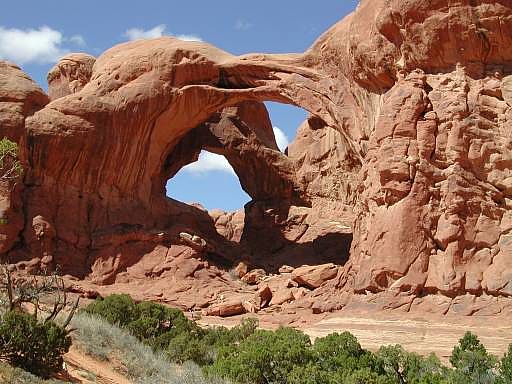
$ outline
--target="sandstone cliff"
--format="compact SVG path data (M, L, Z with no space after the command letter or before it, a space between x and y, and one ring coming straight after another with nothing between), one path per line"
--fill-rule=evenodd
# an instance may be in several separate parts
M335 263L338 273L306 295L301 304L322 312L345 306L348 295L382 292L383 301L410 308L414 299L431 303L462 300L475 309L476 302L493 303L500 312L512 294L512 6L511 0L436 1L414 0L362 0L355 12L332 27L304 54L276 55L256 54L237 57L204 43L182 41L169 37L125 43L112 48L96 59L84 54L63 58L48 75L51 100L17 68L7 63L0 64L0 108L1 134L19 141L27 171L14 192L3 187L2 208L10 223L2 228L0 252L21 268L61 267L63 272L99 284L147 284L147 280L161 281L144 292L151 297L168 296L189 306L208 306L226 292L243 291L244 287L229 279L226 271L240 261L275 273L284 265ZM165 198L165 182L184 166L196 160L202 148L226 156L253 200L239 213L209 212ZM311 113L285 155L278 151L263 100L294 104ZM165 289L171 284L176 288L174 294Z

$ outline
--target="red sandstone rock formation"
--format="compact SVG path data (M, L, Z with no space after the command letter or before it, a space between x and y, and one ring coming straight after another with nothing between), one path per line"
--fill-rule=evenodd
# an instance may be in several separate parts
M278 287L280 302L292 301L321 313L347 305L347 293L383 292L382 300L392 306L413 308L411 300L438 297L506 298L512 295L512 3L507 0L447 1L363 0L356 11L324 33L306 53L294 55L251 55L236 57L204 43L182 41L168 37L127 43L112 48L96 59L83 54L66 57L49 73L51 104L43 93L17 69L5 63L0 65L0 108L1 134L19 141L26 167L22 185L13 193L3 189L2 209L12 220L2 229L1 253L15 263L37 258L47 266L61 265L64 272L102 284L143 284L149 278L180 287L169 297L190 307L222 302L220 294L247 289L224 272L242 260L272 273L283 265L324 264L330 262L342 267L337 276L331 276L310 294L291 294ZM252 200L240 213L209 212L165 198L164 183L184 166L196 160L202 148L226 156ZM278 151L263 101L268 100L298 105L311 113L285 155ZM211 286L209 293L200 290L198 281ZM201 298L186 297L191 292L202 292Z
M96 59L92 56L82 53L77 53L68 55L62 58L53 69L49 72L47 77L49 89L49 95L52 100L80 91L90 80L92 73L94 64Z

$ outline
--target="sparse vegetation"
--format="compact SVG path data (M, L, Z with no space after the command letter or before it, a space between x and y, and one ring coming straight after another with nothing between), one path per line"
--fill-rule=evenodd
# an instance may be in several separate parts
M3 181L16 179L18 177L23 173L23 169L21 163L19 159L19 149L17 143L5 137L0 140L0 180Z
M16 179L21 176L23 172L23 168L19 159L19 149L17 143L5 137L0 140L0 181L4 189L6 186L8 190L12 190L15 184ZM8 217L0 217L0 225L5 225L9 223Z
M2 318L0 325L0 360L7 361L11 364L43 377L47 377L53 372L59 371L62 368L63 360L62 356L68 351L71 344L71 340L66 329L58 325L51 321L47 322L40 322L33 315L17 311L9 311Z
M194 322L186 318L180 310L169 308L158 304L146 302L136 303L127 295L112 295L104 299L95 302L84 308L83 312L101 317L109 322L129 331L140 340L154 349L165 353L170 361L181 364L187 361L192 361L200 365L212 364L220 348L240 341L247 337L256 330L257 324L254 320L246 320L240 326L228 329L222 327L206 329L201 328Z
M5 384L63 384L63 381L55 380L45 380L38 377L19 368L13 367L5 363L0 362L0 383Z
M491 384L512 384L512 345L501 361L489 354L475 335L467 333L454 348L450 361L453 368L443 365L435 355L425 357L405 351L401 346L383 346L376 353L363 349L356 338L348 332L331 334L311 342L310 338L298 330L283 327L274 331L258 330L256 320L246 320L236 327L229 329L222 327L202 328L184 316L182 312L153 303L136 303L128 295L114 295L96 301L83 309L71 322L74 332L74 344L82 352L107 363L136 384L152 383L217 384L225 383L256 384ZM14 334L22 334L26 323L37 328L32 316L11 311L9 316L22 316L22 321L5 322L5 329L15 330ZM29 329L26 333L30 334L39 350L39 340L47 344L37 331ZM5 366L0 365L0 374L7 378ZM48 362L38 356L42 365L49 366ZM41 381L26 381L30 383L44 383Z
M246 321L237 327L230 329L219 327L202 329L186 318L179 311L167 309L157 304L135 303L128 296L114 295L86 307L85 312L98 315L130 331L155 351L165 354L166 358L178 364L191 359L198 364L209 378L224 378L234 383L249 384L335 384L340 383L359 384L458 384L511 383L512 349L500 362L486 351L484 347L473 334L467 333L454 348L451 360L453 369L443 365L435 355L425 357L407 352L400 346L385 346L375 353L363 349L354 336L347 332L317 338L314 343L300 331L289 328L280 328L275 331L257 330L255 320Z
M78 300L72 307L62 325L56 324L55 319L67 306L67 296L62 279L55 275L29 278L16 278L10 266L0 266L0 304L2 308L0 320L0 360L45 378L58 371L62 368L64 354L69 350L71 343L69 332L66 328L71 320L78 305ZM46 315L42 317L41 301L46 297L50 297L53 302ZM29 312L25 312L28 305Z
M76 315L71 324L76 330L74 336L77 347L85 353L101 360L113 362L113 366L118 364L120 372L137 384L171 384L175 383L192 384L219 384L224 382L220 380L206 379L198 366L190 362L180 366L170 363L168 358L162 352L156 352L150 347L144 344L126 330L120 328L100 317L83 312Z

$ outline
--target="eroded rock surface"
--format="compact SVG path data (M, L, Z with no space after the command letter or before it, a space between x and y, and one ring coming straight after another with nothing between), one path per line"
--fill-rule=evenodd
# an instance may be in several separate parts
M355 302L367 303L364 294L373 293L383 308L413 308L416 302L440 303L438 311L474 308L494 296L505 308L512 293L512 8L509 1L362 0L355 12L332 27L304 54L235 56L204 43L182 41L168 37L130 42L113 47L96 59L86 55L71 55L59 62L49 75L51 101L18 69L4 62L0 66L0 116L2 135L18 140L27 169L20 190L3 189L1 203L21 219L2 229L1 253L19 266L54 267L92 283L122 288L143 286L147 296L193 308L213 306L209 313L230 313L248 311L242 304L255 293L228 271L243 260L249 270L264 269L258 290L268 283L273 295L269 302L289 308L307 308L316 313L335 310ZM252 200L238 213L213 212L165 198L165 182L183 167L197 159L202 149L226 156ZM275 101L300 106L310 113L284 155L278 150L264 101ZM317 266L330 263L327 272L302 289L292 286L303 265ZM51 229L44 237L37 234L42 224ZM286 264L294 275L284 272L274 276ZM175 288L171 293L162 288L171 282Z
M75 53L63 57L50 71L47 75L49 95L52 100L80 91L90 80L96 58L90 55L82 53Z

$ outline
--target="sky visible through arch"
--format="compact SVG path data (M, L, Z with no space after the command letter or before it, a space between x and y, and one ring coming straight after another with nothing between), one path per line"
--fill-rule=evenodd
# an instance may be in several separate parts
M179 1L157 0L136 1L130 0L101 0L75 1L53 0L45 1L25 0L3 4L0 14L0 58L15 62L46 90L46 73L60 57L71 52L85 52L98 56L113 45L133 39L171 35L188 40L202 40L234 54L242 54L254 52L280 53L305 51L322 33L356 7L358 0L345 0L314 2L302 0L263 0L255 1L223 0ZM201 154L201 162L179 172L168 186L173 197L186 202L199 202L209 209L217 208L232 210L242 207L249 199L241 188L238 180L224 160L206 153ZM275 103L267 103L278 144L283 147L295 137L297 128L306 116L306 112L298 108Z

